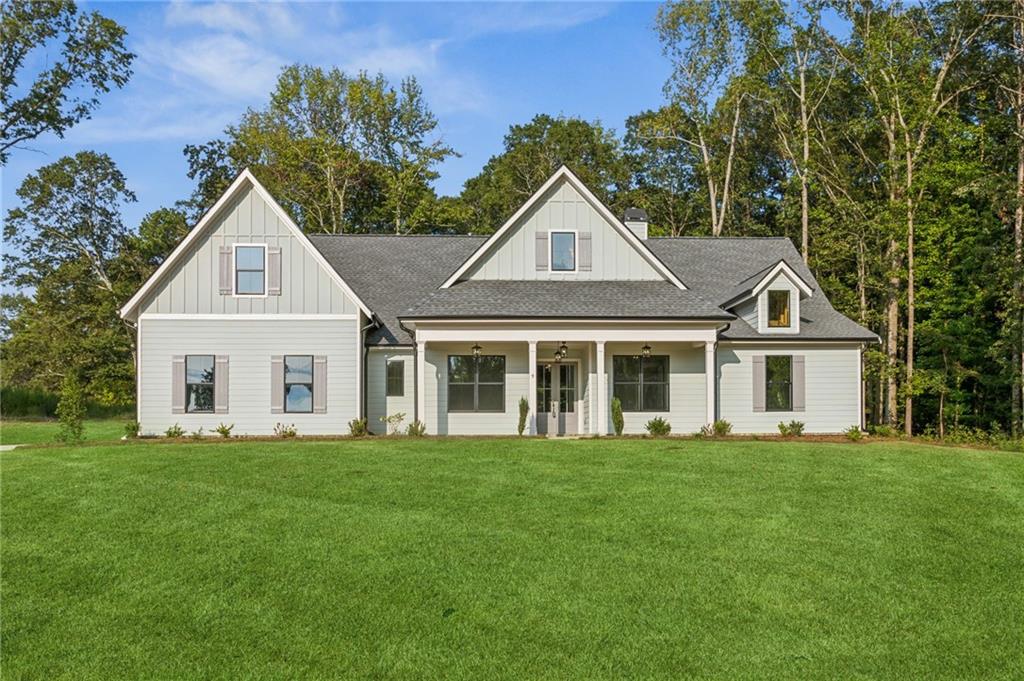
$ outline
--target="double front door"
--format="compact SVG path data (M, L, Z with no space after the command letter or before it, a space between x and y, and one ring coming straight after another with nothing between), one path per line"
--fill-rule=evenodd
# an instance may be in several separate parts
M561 435L578 433L579 420L577 411L578 373L578 365L574 362L538 364L536 368L537 376L537 426L539 434Z

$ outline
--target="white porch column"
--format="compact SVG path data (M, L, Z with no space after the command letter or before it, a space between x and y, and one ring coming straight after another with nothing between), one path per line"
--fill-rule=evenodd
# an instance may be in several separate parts
M717 372L716 349L716 343L708 340L705 344L706 391L706 421L708 425L713 424L716 419L716 376Z
M601 340L596 342L596 347L597 395L598 399L597 412L597 421L595 434L600 435L607 435L607 411L608 407L607 384L607 379L605 365L605 341Z
M531 339L528 343L529 352L528 367L529 382L527 399L529 403L529 414L527 426L527 433L532 435L537 434L537 376L536 372L537 358L537 341Z
M416 418L422 423L426 424L425 387L426 383L425 376L426 371L425 364L425 355L426 341L417 342L416 363Z

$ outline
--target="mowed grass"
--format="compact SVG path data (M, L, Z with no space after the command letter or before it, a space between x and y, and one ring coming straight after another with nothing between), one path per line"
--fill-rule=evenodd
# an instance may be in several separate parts
M55 420L13 420L5 419L0 422L0 444L44 444L56 442L60 426L59 422ZM107 441L120 439L125 434L125 424L135 419L130 415L120 419L85 420L84 425L84 437L86 441Z
M349 442L144 443L73 448L28 448L2 454L2 674L4 679L276 678L527 679L705 678L709 679L876 678L1020 679L1024 674L1024 458L1017 454L899 444L605 440L599 441L373 439Z

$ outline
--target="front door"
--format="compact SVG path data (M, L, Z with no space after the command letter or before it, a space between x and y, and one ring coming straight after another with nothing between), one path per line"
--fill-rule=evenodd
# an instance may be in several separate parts
M578 433L577 392L577 364L573 362L537 364L537 403L538 407L537 424L539 434L559 435L574 434Z

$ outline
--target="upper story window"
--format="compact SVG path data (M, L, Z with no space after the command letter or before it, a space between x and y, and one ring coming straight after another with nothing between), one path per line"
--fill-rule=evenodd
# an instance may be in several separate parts
M314 382L313 357L309 355L292 355L284 357L284 411L294 413L313 413L313 386Z
M211 355L188 355L185 359L186 406L185 411L189 413L214 413L215 357Z
M576 240L577 236L575 232L567 232L551 231L550 236L550 269L554 272L575 272L577 267L576 246Z
M768 290L768 328L789 328L791 325L791 293L787 290Z
M235 287L234 291L236 295L252 295L261 296L266 294L266 247L261 245L236 245L234 253L235 269Z

